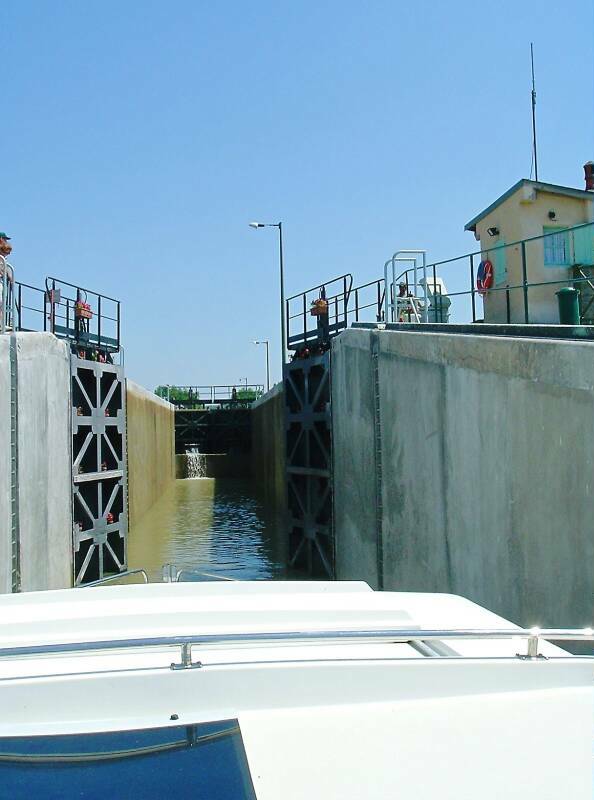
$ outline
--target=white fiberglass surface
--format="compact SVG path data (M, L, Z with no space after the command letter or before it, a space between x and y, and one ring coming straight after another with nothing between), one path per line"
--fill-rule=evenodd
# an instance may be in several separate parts
M585 702L592 711L587 689L558 692L526 692L424 701L254 712L239 716L252 779L258 800L312 800L382 798L413 800L522 800L533 798L540 800L592 800L592 715L583 714L579 707Z

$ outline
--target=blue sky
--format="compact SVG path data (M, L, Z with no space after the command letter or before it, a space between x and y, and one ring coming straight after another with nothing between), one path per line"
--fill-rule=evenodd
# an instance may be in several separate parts
M565 7L553 2L369 2L225 2L42 2L5 0L2 13L3 181L0 226L14 237L13 262L22 281L39 285L49 273L122 299L127 374L150 388L161 383L233 383L242 378L264 382L264 352L251 341L270 337L274 379L279 375L278 269L276 231L249 229L249 220L284 221L287 292L292 293L344 272L353 272L357 284L379 277L384 260L399 247L426 247L433 261L476 249L462 225L521 177L529 177L531 147L529 42L536 43L540 180L583 187L582 163L594 157L594 23L591 0L574 0Z

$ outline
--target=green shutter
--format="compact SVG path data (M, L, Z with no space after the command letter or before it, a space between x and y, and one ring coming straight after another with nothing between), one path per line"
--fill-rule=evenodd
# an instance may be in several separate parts
M589 266L594 265L594 225L590 225L573 231L573 240L574 264L583 265Z

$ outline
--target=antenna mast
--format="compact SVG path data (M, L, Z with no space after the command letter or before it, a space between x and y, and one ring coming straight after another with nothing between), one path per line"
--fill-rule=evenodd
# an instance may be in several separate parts
M533 44L531 42L531 58L532 80L532 90L531 94L532 102L532 122L533 144L533 155L535 175L535 180L538 181L537 145L536 132L536 95L535 84L534 67Z

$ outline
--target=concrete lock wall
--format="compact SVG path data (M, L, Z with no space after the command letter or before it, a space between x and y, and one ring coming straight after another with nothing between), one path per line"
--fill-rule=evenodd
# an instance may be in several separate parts
M175 478L174 441L174 406L130 380L126 380L127 445L128 461L128 489L129 521L130 529L134 526L162 495Z
M11 486L10 475L11 453L10 400L10 381L9 350L10 338L3 334L0 338L0 482L0 593L6 593L11 592Z
M70 421L70 364L68 346L48 333L22 333L12 337L6 335L0 337L0 435L0 592L12 592L11 569L12 544L10 445L11 440L10 391L11 383L10 346L16 344L18 451L18 496L19 542L22 591L62 588L72 586L72 531Z
M277 513L286 513L285 436L285 412L283 382L277 384L267 393L252 404L252 470L254 485L258 486L266 506Z
M348 330L332 342L332 388L334 460L334 494L337 573L339 578L362 578L386 589L451 592L463 595L520 624L568 627L591 625L594 614L594 344L564 341L391 331Z

